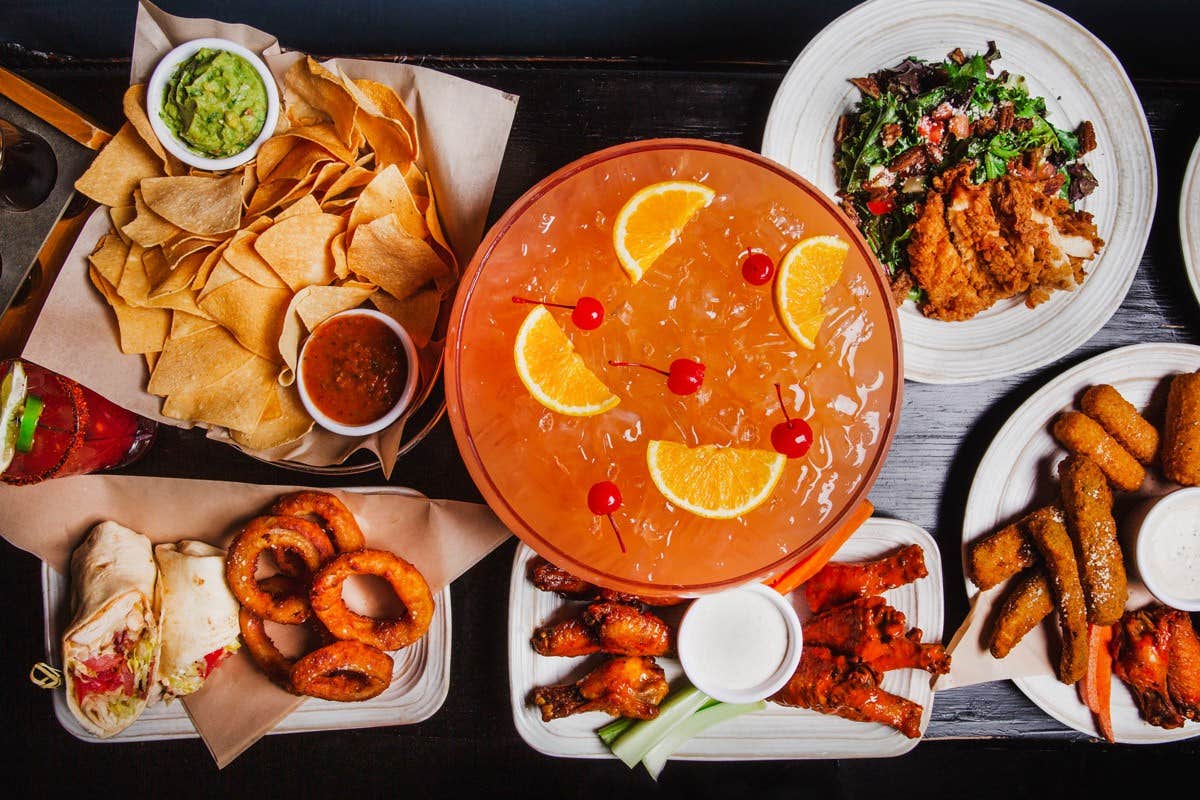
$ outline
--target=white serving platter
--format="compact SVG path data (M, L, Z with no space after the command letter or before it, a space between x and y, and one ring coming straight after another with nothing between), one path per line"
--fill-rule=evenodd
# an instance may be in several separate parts
M1052 501L1057 485L1055 478L1057 463L1067 455L1050 434L1050 424L1060 411L1073 408L1079 395L1092 384L1109 383L1153 422L1158 422L1168 379L1175 374L1200 370L1200 347L1183 344L1156 343L1123 347L1097 356L1059 375L1018 408L999 431L979 464L967 501L963 527L964 563L966 544L1043 503ZM1014 683L1041 709L1063 724L1093 737L1099 737L1090 711L1080 702L1076 687L1059 682L1047 664L1047 675L1014 679ZM1155 727L1141 719L1129 690L1115 677L1111 693L1111 711L1115 738L1121 743L1152 744L1200 736L1200 724L1189 722L1173 731ZM1153 497L1174 488L1151 467L1140 496ZM1131 559L1126 560L1131 592L1130 608L1142 607L1150 598L1136 578ZM1119 507L1118 526L1124 544L1130 532L1123 526ZM968 596L974 596L979 590L968 580L966 586ZM1122 496L1122 508L1132 506L1137 500ZM1046 635L1041 626L1027 635Z
M558 615L563 606L574 605L555 594L536 590L526 577L529 565L537 556L530 548L521 544L514 558L509 597L509 661L510 695L514 724L522 738L537 751L555 757L588 758L612 757L595 732L613 718L601 712L591 712L545 723L529 699L535 686L570 682L583 676L604 657L554 658L539 656L529 642L535 628ZM898 756L912 749L919 742L881 724L855 722L807 710L769 704L766 710L742 716L707 730L684 745L672 759L715 761L860 758ZM942 566L935 541L920 527L898 520L875 518L865 523L835 555L833 561L855 561L878 557L903 545L917 543L923 548L929 577L883 593L888 602L905 614L909 625L923 629L925 642L940 641L943 621ZM918 670L900 670L886 673L882 685L887 691L907 697L924 707L920 730L924 733L930 718L933 700L929 674ZM668 679L675 685L683 675L677 659L660 658ZM802 620L809 616L802 592L791 595ZM677 622L681 608L656 609L670 623Z
M1179 223L1183 256L1189 281L1198 300L1200 300L1200 140L1192 151L1184 176L1180 199Z
M1023 373L1067 355L1092 337L1119 307L1136 273L1152 225L1157 195L1155 156L1143 108L1120 62L1102 42L1068 16L1032 0L870 0L843 14L812 39L791 67L777 93L765 129L762 153L805 176L832 197L836 191L833 142L838 118L858 101L859 92L847 80L895 65L909 55L940 62L955 47L982 52L993 39L1003 55L995 67L1026 76L1031 93L1046 98L1049 120L1060 128L1073 129L1084 119L1094 123L1098 148L1083 159L1099 181L1099 188L1078 206L1093 215L1106 247L1087 267L1088 277L1074 292L1059 292L1033 310L1025 307L1022 298L1003 301L968 321L943 322L923 317L911 302L899 309L904 348L905 377L919 382L945 384L976 382Z

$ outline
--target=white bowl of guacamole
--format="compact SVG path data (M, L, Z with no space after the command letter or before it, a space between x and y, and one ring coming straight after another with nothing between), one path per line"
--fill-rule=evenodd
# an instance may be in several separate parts
M208 171L226 170L242 165L254 158L260 145L273 135L278 121L280 102L274 77L259 55L239 44L220 38L202 38L185 43L171 50L157 65L147 86L147 111L152 128L165 149L188 165Z

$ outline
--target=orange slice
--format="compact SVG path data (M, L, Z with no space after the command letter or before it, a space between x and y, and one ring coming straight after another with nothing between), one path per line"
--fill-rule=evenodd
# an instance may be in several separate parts
M816 236L800 240L781 260L774 288L775 307L781 323L794 340L806 348L813 349L817 335L826 316L823 302L826 292L840 279L850 246L837 236Z
M710 204L715 196L714 190L702 184L688 181L669 181L650 185L640 190L627 201L618 214L613 229L613 243L620 265L635 284L658 258L677 241L683 229L700 210Z
M773 492L782 475L786 460L783 455L774 451L706 445L690 448L680 443L652 439L647 448L647 461L651 477L656 487L672 504L703 517L715 519L731 519L745 514L763 503Z
M556 412L571 416L592 416L609 410L619 404L619 399L586 365L554 318L544 306L536 306L530 312L519 329L514 347L514 355L517 372L524 385L538 402Z

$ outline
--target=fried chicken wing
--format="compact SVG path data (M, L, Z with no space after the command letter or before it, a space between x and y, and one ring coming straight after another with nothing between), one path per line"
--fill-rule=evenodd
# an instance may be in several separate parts
M828 649L805 642L799 667L786 686L770 699L783 705L802 707L856 721L877 722L895 728L910 738L919 738L922 707L906 698L891 694L880 688L880 675L868 665L854 662L845 656L835 654Z
M1169 615L1170 641L1167 679L1170 698L1182 715L1191 720L1200 722L1200 641L1193 626L1189 615L1182 611L1172 609Z
M574 684L536 688L533 695L533 702L539 707L544 722L590 711L603 711L611 715L640 719L652 719L657 716L660 704L670 690L663 670L652 657L632 657L620 656L609 659Z
M1184 717L1172 701L1168 682L1171 630L1169 609L1162 606L1152 606L1143 610L1127 612L1115 626L1112 644L1114 674L1128 686L1144 719L1151 724L1167 729L1180 728L1184 723Z
M923 550L919 545L912 544L886 556L872 561L856 563L829 563L805 583L805 596L812 613L819 613L831 607L859 597L874 595L924 577L928 574L925 564Z
M618 592L593 585L546 561L539 559L532 562L529 572L529 580L538 590L556 593L568 600L588 601L595 600L606 600L630 604L640 604L659 607L673 606L683 602L683 598L663 597L645 597Z
M935 675L949 672L950 658L940 643L922 644L922 631L916 627L908 631L904 614L887 604L883 597L874 596L855 600L833 608L811 618L803 627L805 649L810 645L825 647L837 653L857 658L880 672L906 668L923 669Z
M583 617L575 617L553 625L542 626L534 631L531 642L534 649L539 655L570 657L587 655L602 651L599 638L593 628L584 622Z
M579 617L536 629L531 642L535 650L542 656L577 656L600 652L613 654L654 656L667 654L671 646L670 628L659 617L652 613L624 603L605 601L591 604Z

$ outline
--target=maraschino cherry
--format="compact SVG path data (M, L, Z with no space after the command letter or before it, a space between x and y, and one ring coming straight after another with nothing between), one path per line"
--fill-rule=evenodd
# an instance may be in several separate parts
M774 449L788 458L800 458L808 452L813 442L813 432L810 425L803 419L791 418L782 397L780 384L776 383L775 388L779 402L786 421L778 424L771 431L771 441Z
M758 250L751 250L743 258L741 262L741 269L743 277L748 283L757 286L763 285L771 281L774 275L775 267L773 260L765 252Z
M667 384L670 391L678 395L688 395L693 394L700 389L703 382L706 366L699 361L691 359L676 359L670 365L669 370L663 370L646 364L620 361L609 361L610 366L627 367L637 367L651 370L667 377Z
M626 552L625 546L612 514L622 506L622 498L619 488L614 482L605 480L594 484L589 490L587 499L589 510L597 516L607 516L615 534L622 554Z
M590 296L583 296L573 305L534 300L513 295L512 302L520 304L530 304L572 309L572 321L579 328L583 330L594 330L600 326L604 320L605 312L603 305L598 299Z

